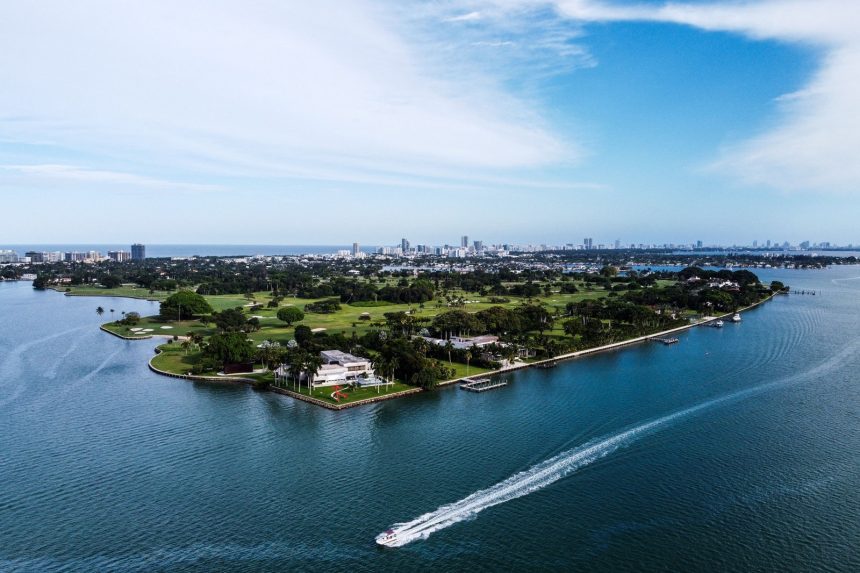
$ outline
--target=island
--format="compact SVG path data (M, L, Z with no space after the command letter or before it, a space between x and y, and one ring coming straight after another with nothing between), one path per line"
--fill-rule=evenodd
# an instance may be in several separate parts
M95 311L112 317L101 329L124 339L164 338L149 366L159 374L196 380L249 384L330 408L339 409L429 390L471 377L533 366L549 367L561 360L646 340L670 341L673 332L703 324L715 324L786 289L781 283L763 284L749 268L712 270L697 266L659 270L616 261L573 262L540 254L511 260L471 261L454 264L398 265L388 261L314 257L195 257L181 260L147 259L134 265L109 264L50 270L42 268L34 287L55 289L71 296L114 296L144 298L161 302L159 314L144 317L132 312L117 316L100 305Z

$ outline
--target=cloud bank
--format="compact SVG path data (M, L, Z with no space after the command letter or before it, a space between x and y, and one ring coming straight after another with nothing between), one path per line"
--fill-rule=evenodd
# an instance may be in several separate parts
M385 177L466 179L512 169L529 169L577 159L576 147L552 133L533 109L487 81L442 75L400 34L377 5L364 2L255 2L252 10L243 2L122 2L83 0L79 2L8 3L0 19L0 132L8 143L44 145L109 161L157 174L165 166L190 174L291 178L382 181ZM92 165L92 170L115 170L113 165ZM67 163L48 156L39 163Z

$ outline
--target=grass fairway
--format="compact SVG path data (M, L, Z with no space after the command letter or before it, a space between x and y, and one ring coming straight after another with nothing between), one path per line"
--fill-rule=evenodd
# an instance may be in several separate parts
M196 352L192 352L186 353L177 343L172 344L165 344L158 347L161 352L152 358L151 362L154 367L160 370L175 374L185 375L189 373L191 369L201 358L200 354Z
M125 286L109 289L99 286L71 286L67 287L56 287L57 292L63 292L69 296L91 296L114 297L122 297L161 301L167 298L172 293L168 292L157 291L150 293L148 289L140 287L129 286Z
M127 337L138 337L145 338L152 335L184 336L191 332L197 332L205 336L214 332L214 328L203 326L198 320L187 320L179 322L175 321L166 321L157 316L142 317L137 325L130 326L113 323L107 323L103 325L104 328L116 334ZM151 329L153 332L133 331L130 328Z
M254 293L254 300L250 301L240 295L206 295L206 299L215 311L236 307L243 307L247 314L259 317L262 329L249 335L257 343L269 339L284 343L293 338L294 329L297 324L302 324L314 329L322 328L329 333L342 333L349 337L354 331L358 337L375 328L371 323L384 321L384 314L392 312L411 312L414 317L431 320L437 315L451 310L460 309L472 313L496 306L515 308L525 303L524 298L508 297L508 303L492 303L489 296L483 297L458 291L449 291L448 299L460 298L471 302L458 306L450 304L440 297L423 305L386 303L382 301L370 303L341 304L341 310L328 314L306 312L304 320L289 327L275 317L278 309L265 306L272 297L266 292ZM549 296L530 299L533 303L546 305L550 310L563 312L568 303L605 297L609 292L603 289L583 289L576 293L570 294L553 293ZM302 310L309 304L325 299L302 299L288 296L282 300L279 307L294 306ZM255 302L263 306L259 310L249 311L248 302ZM363 320L359 317L366 313L370 316L370 320Z

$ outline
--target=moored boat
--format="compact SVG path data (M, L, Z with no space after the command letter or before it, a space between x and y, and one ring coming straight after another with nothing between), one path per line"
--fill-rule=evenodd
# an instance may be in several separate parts
M731 320L736 323L739 322L741 322L741 317L739 313L735 313L732 317Z

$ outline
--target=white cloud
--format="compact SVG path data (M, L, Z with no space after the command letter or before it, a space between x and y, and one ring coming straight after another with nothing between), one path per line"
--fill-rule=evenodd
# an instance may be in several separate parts
M78 166L61 164L8 164L0 166L0 177L4 173L13 178L17 175L26 177L27 183L38 182L64 182L94 184L107 187L112 190L127 188L159 189L177 191L219 191L224 189L220 186L167 180L142 176L136 174L105 170L90 169Z
M234 176L288 176L297 171L323 178L330 172L346 178L351 173L421 178L445 170L468 180L482 172L534 168L577 159L578 148L554 135L531 106L506 94L491 81L447 76L424 58L421 50L396 33L388 14L370 3L285 3L272 0L255 3L253 11L243 2L166 2L123 3L95 0L77 2L15 3L4 6L0 25L0 130L6 139L21 142L46 141L58 148L140 167L146 172L178 170L188 173Z
M559 0L554 4L563 17L581 21L647 21L677 23L707 30L739 33L752 38L805 43L826 51L820 69L803 90L779 99L781 118L779 125L748 141L727 147L714 167L735 174L746 182L787 190L856 191L860 188L860 163L857 151L860 147L860 116L856 109L860 94L860 3L846 0L775 0L711 3L670 3L660 6L639 4L595 2L590 0Z
M476 11L472 11L464 14L449 17L444 19L445 22L470 22L480 20L482 19L481 13Z

